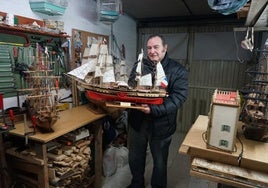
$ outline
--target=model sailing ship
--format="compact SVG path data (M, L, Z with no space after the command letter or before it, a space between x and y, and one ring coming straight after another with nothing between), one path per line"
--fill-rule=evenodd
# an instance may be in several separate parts
M37 42L36 46L35 59L33 63L29 68L29 70L24 72L27 76L27 83L25 88L19 89L19 91L26 93L25 105L28 117L35 120L36 125L40 130L42 132L52 132L53 130L52 125L57 121L58 117L58 113L56 108L58 104L58 91L59 87L58 84L60 76L55 76L52 69L53 65L53 61L49 61L49 55L47 47L43 49Z
M256 65L253 70L246 71L254 78L251 84L247 86L245 90L243 91L245 100L242 108L241 119L244 124L243 129L244 127L244 133L247 138L260 141L265 141L265 135L268 130L268 39L267 39L264 46L264 50L260 51L262 55L261 56L258 63Z
M167 94L164 86L167 86L166 77L164 71L160 62L156 64L156 73L154 74L150 73L142 76L143 60L143 51L139 54L138 59L136 73L136 77L137 85L135 88L131 87L127 84L127 76L125 68L126 66L124 61L121 61L117 64L114 63L112 55L108 53L108 46L105 41L104 42L92 44L90 48L86 49L87 53L88 61L77 68L73 70L68 73L70 75L75 76L82 87L86 89L87 96L91 99L100 101L118 103L125 105L124 107L131 107L132 104L163 104L163 98L167 96ZM115 67L118 65L119 67L119 71L115 71ZM152 79L156 80L153 85ZM156 75L154 79L152 75Z

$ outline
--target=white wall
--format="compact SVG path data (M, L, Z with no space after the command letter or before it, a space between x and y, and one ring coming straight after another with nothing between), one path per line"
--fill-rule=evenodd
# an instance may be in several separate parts
M68 6L65 11L64 15L60 16L50 16L43 14L37 13L32 11L30 7L29 0L0 0L0 11L12 14L41 20L46 19L62 21L64 22L64 30L67 34L71 36L73 28L77 29L91 32L106 35L111 35L111 25L103 24L98 21L97 8L97 4L95 0L68 0ZM132 19L125 15L121 15L117 21L113 25L113 34L117 40L118 46L124 44L126 51L126 62L131 66L136 59L137 34L136 29L136 22ZM4 104L4 109L13 106L17 106L17 98L12 98L6 99L5 97ZM64 96L66 93L66 91L64 91ZM69 95L67 92L67 97Z

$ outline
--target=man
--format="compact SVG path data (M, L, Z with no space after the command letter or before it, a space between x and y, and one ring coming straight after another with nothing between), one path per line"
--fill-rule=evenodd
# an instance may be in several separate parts
M188 73L182 65L169 58L167 54L167 45L162 35L153 35L148 38L147 45L148 60L144 59L142 61L146 64L145 69L149 70L155 70L155 66L160 60L167 78L168 84L166 89L168 96L164 98L163 104L159 105L151 105L143 104L144 108L142 110L132 109L129 112L129 130L128 134L129 142L129 164L132 175L132 179L131 184L127 187L132 188L144 188L144 177L146 157L147 145L149 144L153 160L153 170L151 180L151 184L152 188L167 188L167 162L171 138L176 129L176 116L178 110L186 100L188 91ZM135 75L136 66L134 66L128 82L130 86L136 86Z

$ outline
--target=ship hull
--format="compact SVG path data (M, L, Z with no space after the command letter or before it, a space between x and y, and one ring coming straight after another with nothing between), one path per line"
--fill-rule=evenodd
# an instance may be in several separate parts
M147 97L131 96L127 94L127 92L108 93L104 93L96 91L91 90L87 90L86 93L89 98L93 100L109 102L110 101L117 101L134 103L141 104L158 104L158 105L163 103L163 97Z

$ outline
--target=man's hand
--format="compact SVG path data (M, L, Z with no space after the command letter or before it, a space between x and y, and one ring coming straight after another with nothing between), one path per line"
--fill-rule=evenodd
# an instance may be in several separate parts
M140 106L144 107L141 109L142 112L146 114L150 114L150 106L149 108L148 104L143 104Z

